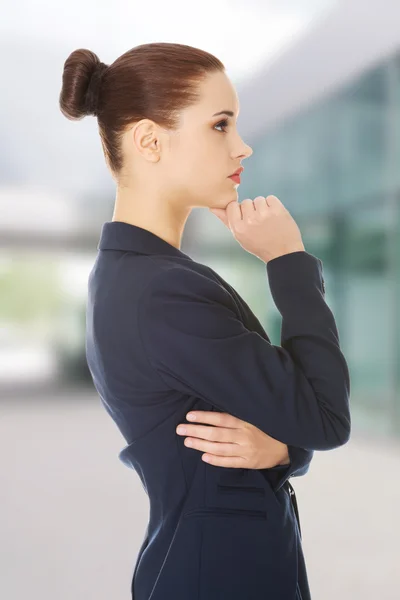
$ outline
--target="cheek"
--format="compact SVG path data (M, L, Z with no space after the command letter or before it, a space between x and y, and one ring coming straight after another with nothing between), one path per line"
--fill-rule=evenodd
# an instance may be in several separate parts
M178 186L188 187L192 192L197 189L198 195L202 196L216 192L216 186L224 188L230 180L227 180L226 165L228 161L225 155L225 151L217 144L207 143L198 136L196 139L196 144L182 143L175 149L173 170L174 174L174 179Z
M212 160L209 156L197 152L190 155L183 156L179 163L180 179L197 185L204 186L209 182L211 182L215 171Z

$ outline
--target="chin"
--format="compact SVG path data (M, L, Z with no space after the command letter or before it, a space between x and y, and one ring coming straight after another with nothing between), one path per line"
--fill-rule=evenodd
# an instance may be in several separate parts
M228 193L222 194L219 200L216 194L213 195L212 203L207 203L207 208L218 208L225 209L230 202L234 201L238 201L238 193L237 189L233 189Z
M229 196L230 196L228 200L226 201L225 205L226 205L233 201L237 201L238 199L238 192L237 188L233 190ZM238 183L237 186L239 185Z

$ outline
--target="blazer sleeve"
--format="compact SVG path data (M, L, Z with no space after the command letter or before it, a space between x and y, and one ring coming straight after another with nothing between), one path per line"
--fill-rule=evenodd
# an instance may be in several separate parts
M248 330L241 320L232 297L223 286L211 278L181 266L163 270L154 276L143 292L139 305L138 322L143 346L149 362L169 388L204 399L218 408L252 424L281 442L307 450L330 450L348 442L350 435L350 419L349 404L350 382L347 364L339 346L339 338L333 314L323 298L322 261L305 251L297 251L276 258L265 264L273 299L282 316L281 346L273 345L256 332Z
M287 446L289 457L289 464L283 465L278 465L260 470L269 480L272 485L274 485L274 489L278 489L291 477L296 477L303 476L308 473L311 462L314 454L314 450L308 450L290 445ZM224 280L223 284L228 290L236 302L239 302L241 308L240 313L244 312L246 316L246 323L249 322L252 330L262 330L265 338L269 340L268 335L259 320L245 300L238 293L234 287Z
M308 472L310 464L314 454L314 450L308 450L288 445L288 451L290 462L288 465L277 465L273 467L261 469L260 470L268 479L272 485L275 491L282 487L290 477L297 477L305 475Z

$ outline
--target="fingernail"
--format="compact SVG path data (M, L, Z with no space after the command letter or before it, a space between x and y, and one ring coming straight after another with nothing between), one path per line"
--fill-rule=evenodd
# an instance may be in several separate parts
M196 419L196 415L193 413L188 413L187 415L187 419L190 420L194 420Z

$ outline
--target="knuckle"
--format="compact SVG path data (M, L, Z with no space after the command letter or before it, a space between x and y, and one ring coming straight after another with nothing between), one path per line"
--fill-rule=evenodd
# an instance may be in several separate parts
M243 232L243 231L245 227L245 222L241 219L233 223L232 228L235 232L239 233Z
M217 415L216 422L218 426L219 426L223 425L226 420L227 415L225 414L227 413L214 413Z
M215 441L217 437L217 428L215 427L209 427L208 436L207 436L210 441Z
M243 435L243 439L247 441L247 442L251 442L253 438L253 430L249 427L245 427L242 434Z

